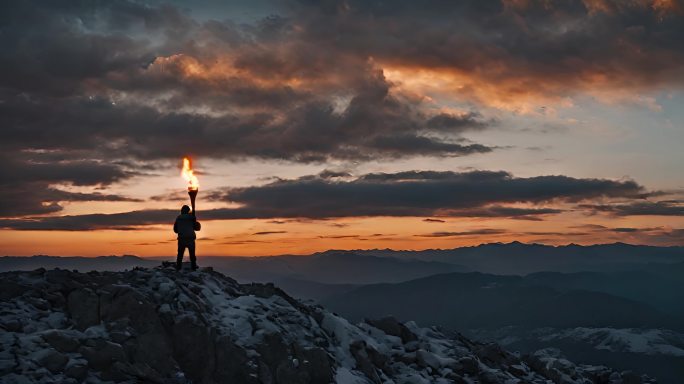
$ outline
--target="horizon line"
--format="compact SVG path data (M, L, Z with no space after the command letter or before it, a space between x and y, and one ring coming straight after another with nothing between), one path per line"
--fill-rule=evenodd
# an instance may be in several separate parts
M670 245L662 246L646 244L638 244L622 242L618 241L610 243L597 243L585 245L569 242L571 243L557 245L540 243L537 242L527 243L515 240L510 242L497 242L481 243L477 245L463 246L451 248L402 249L382 248L375 248L363 249L359 248L353 249L330 249L309 253L304 253L298 254L294 253L255 255L198 255L197 258L226 257L239 257L243 258L260 257L302 256L303 257L332 252L365 252L376 251L409 252L446 251L473 248L492 245L515 245L538 246L553 248L576 247L586 248L591 247L601 246L622 245L636 247L665 248L679 248L684 247L684 245ZM2 255L1 257L62 257L66 258L70 257L93 258L115 257L119 258L128 257L134 257L142 259L155 259L176 256L172 255L141 256L132 254L84 256L85 255L62 255L35 254L31 255Z

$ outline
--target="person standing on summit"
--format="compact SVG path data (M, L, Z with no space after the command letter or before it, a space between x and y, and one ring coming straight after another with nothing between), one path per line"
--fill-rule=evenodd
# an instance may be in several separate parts
M176 265L176 270L180 270L182 266L182 262L185 249L186 247L188 250L192 270L196 270L198 267L196 262L195 247L195 242L196 236L195 231L199 231L201 228L201 224L197 220L194 212L190 213L190 207L184 204L181 209L181 214L176 218L173 229L178 234L177 238L178 242L178 249Z

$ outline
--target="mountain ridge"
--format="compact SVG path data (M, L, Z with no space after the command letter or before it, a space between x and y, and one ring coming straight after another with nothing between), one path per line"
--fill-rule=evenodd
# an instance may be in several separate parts
M388 382L401 383L546 383L550 381L568 383L602 382L608 380L653 383L653 379L603 367L576 365L552 353L542 352L526 356L513 355L494 344L477 343L457 334L434 328L420 328L414 322L402 323L388 317L355 324L321 307L303 304L271 284L242 284L209 268L194 272L177 272L169 264L155 268L140 268L119 272L77 272L59 269L10 272L0 274L0 351L0 376L5 383L63 382L70 383L110 381L116 383L144 382L177 384L234 382L247 383L326 383L355 384Z

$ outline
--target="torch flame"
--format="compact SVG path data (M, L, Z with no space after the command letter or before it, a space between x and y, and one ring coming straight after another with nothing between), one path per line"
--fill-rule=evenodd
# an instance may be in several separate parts
M181 175L188 183L188 191L194 190L198 190L199 184L197 177L193 173L191 166L191 162L189 158L185 157L183 160L183 167Z

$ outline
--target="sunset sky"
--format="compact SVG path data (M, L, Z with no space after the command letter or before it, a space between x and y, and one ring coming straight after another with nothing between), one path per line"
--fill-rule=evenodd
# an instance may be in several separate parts
M684 2L679 0L315 1L27 1L0 3L0 187L0 255L173 255L175 238L171 226L182 204L187 204L186 182L179 176L183 156L191 156L200 184L196 214L203 225L198 244L199 255L248 255L301 254L332 249L428 249L513 241L553 244L621 242L658 245L684 245Z

